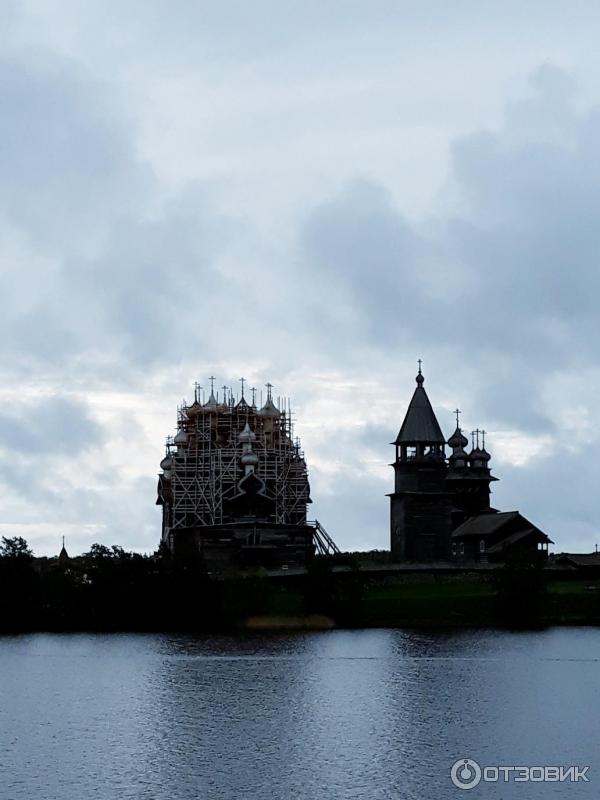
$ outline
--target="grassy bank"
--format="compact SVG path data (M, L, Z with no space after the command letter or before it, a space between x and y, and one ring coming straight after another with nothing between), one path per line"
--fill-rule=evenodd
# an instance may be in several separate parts
M496 591L491 581L475 577L410 576L402 578L391 578L369 582L360 611L361 623L365 625L487 625L495 616Z
M473 575L460 576L412 575L396 577L370 578L363 583L359 597L354 586L350 592L339 578L330 585L330 597L321 597L320 609L339 625L357 627L467 627L574 624L600 625L600 582L544 579L542 585L523 591L519 584L512 594L503 587L498 575ZM300 618L306 606L306 586L296 585L292 587L279 586L270 593L268 608L261 622L263 628L280 628L282 619L291 616ZM269 626L268 619L273 618L273 625Z

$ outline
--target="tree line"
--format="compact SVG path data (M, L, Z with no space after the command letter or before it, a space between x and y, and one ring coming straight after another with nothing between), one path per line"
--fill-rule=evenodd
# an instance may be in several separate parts
M318 562L309 569L309 578L295 591L290 592L280 585L264 579L260 574L232 575L226 579L210 574L199 555L174 556L162 545L154 554L146 555L128 551L117 545L93 544L87 553L70 559L36 558L25 539L2 537L0 548L0 633L38 630L167 631L210 631L234 629L248 617L290 611L295 614L334 614L341 623L347 620L359 593L350 580L341 589L330 582L330 567Z
M175 556L162 546L151 556L130 552L117 545L92 544L88 552L74 558L36 558L25 539L2 537L0 545L0 632L84 630L121 631L233 631L249 617L325 615L341 626L369 626L368 596L372 580L360 573L359 562L348 555L342 557L346 569L343 574L334 572L334 560L318 556L309 567L305 576L293 582L268 580L258 572L247 574L231 574L227 578L209 573L200 555ZM516 559L495 572L493 578L495 600L489 624L536 625L544 616L546 585L541 569ZM434 609L442 618L444 609Z

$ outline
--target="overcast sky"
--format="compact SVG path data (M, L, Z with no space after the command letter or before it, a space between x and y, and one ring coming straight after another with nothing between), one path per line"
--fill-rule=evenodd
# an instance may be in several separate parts
M0 453L0 535L24 535L39 555L57 553L64 533L70 553L80 552L96 541L151 552L160 538L160 512L153 502L165 435L174 432L177 404L212 374L231 385L242 375L259 388L269 379L278 393L291 396L308 461L314 505L311 510L343 549L388 548L388 501L394 440L413 391L417 357L424 360L425 385L444 431L450 436L457 404L466 430L485 427L496 483L493 504L503 510L519 509L556 542L555 550L590 551L600 539L600 270L600 4L586 2L278 0L194 2L155 0L2 0L0 36L0 261L2 269Z

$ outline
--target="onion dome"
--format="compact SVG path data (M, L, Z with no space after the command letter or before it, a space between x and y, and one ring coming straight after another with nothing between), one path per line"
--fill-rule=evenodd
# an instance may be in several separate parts
M260 415L264 416L281 417L281 412L277 408L270 397L263 406L258 412Z
M184 429L180 428L173 440L175 445L178 446L186 445L188 440L187 434Z
M160 463L160 467L164 472L171 470L173 463L173 459L170 453L167 453Z
M256 440L256 434L252 430L247 422L244 428L238 437L238 442L244 444L252 442Z
M487 451L485 447L485 438L486 430L481 430L482 437L482 441L481 458L486 465L490 461L491 455Z
M463 434L458 424L455 431L448 441L448 445L452 448L452 452L449 457L449 463L454 467L461 468L467 466L468 455L464 448L468 443L468 439Z
M447 444L454 449L459 449L463 450L468 444L468 440L462 433L460 427L457 427L455 431L449 439L448 438Z
M469 458L471 466L476 468L480 468L484 466L483 451L478 447L473 448L469 454Z
M264 405L258 412L260 415L269 417L280 417L281 413L274 403L272 399L272 385L269 383L267 383L267 399Z
M244 453L241 457L240 461L243 466L252 466L254 467L258 465L259 460L257 455L253 451L249 451Z
M259 460L257 455L252 451L252 444L256 439L256 435L252 430L248 422L238 437L238 442L242 444L243 450L240 461L247 474L253 471L258 464Z
M229 405L227 397L227 386L224 385L222 388L223 389L221 401L218 404L218 410L221 412L227 412L229 409Z
M211 393L207 402L202 407L204 410L213 411L217 410L219 406L216 399L213 391L211 389Z
M185 409L185 411L188 417L194 416L198 414L202 411L202 406L196 399L192 404Z

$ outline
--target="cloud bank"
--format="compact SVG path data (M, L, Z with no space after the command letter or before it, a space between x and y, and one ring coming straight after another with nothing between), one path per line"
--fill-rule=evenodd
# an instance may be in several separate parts
M560 7L546 4L547 31L533 42L494 20L458 10L446 20L381 2L367 16L363 4L330 4L326 10L306 3L287 13L267 1L252 8L233 3L200 17L192 4L175 17L161 1L105 12L105 4L14 4L0 48L0 98L4 112L0 135L0 249L4 294L0 331L3 345L0 432L3 533L25 535L38 552L56 552L63 532L75 553L97 540L150 551L157 545L160 522L154 503L155 477L165 435L173 431L177 403L211 373L230 385L242 375L259 386L268 379L292 398L311 473L313 511L343 548L387 547L391 447L412 391L417 356L424 358L427 390L448 435L457 403L467 428L486 427L496 475L496 506L522 509L564 549L593 549L600 509L594 490L600 471L593 460L599 421L598 300L600 100L590 87L599 68L591 55L583 64L570 49ZM577 31L578 42L588 41L593 12ZM471 46L480 36L490 43L488 49Z

